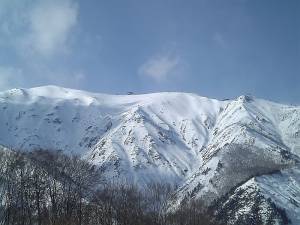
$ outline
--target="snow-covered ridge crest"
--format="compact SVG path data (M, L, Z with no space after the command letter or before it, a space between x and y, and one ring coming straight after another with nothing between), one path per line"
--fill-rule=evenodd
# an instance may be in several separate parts
M138 95L114 95L100 94L51 86L26 89L14 89L0 93L0 116L1 131L0 143L13 148L27 150L36 148L61 149L67 152L72 151L90 159L101 167L110 168L106 165L114 164L114 170L105 169L113 176L120 176L120 171L124 171L123 175L133 170L133 174L148 172L155 174L164 173L176 182L189 173L198 165L201 158L199 154L200 150L209 140L209 134L221 110L228 103L225 102L198 96L194 94L182 93L158 93ZM134 180L138 181L141 177L155 179L150 174L146 176L137 176ZM141 169L145 167L152 170Z
M212 200L225 194L236 185L258 175L262 175L297 167L300 154L300 107L280 104L248 96L241 96L233 100L220 101L199 96L195 94L170 92L136 95L113 95L93 93L54 86L46 86L28 89L13 89L0 93L0 144L14 149L27 150L39 148L45 149L62 150L66 152L74 152L89 160L102 170L104 180L118 179L130 181L143 185L151 181L176 183L179 187L174 202L182 202L188 198L195 198L204 196ZM267 193L265 186L261 185L264 189L262 193ZM252 165L251 170L247 170L247 165ZM239 174L231 174L238 169Z

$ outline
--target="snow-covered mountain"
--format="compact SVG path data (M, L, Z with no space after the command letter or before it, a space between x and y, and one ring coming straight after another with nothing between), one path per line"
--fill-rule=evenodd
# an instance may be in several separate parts
M286 210L287 218L295 224L300 224L300 184L299 175L300 139L300 107L283 105L247 96L241 96L234 100L220 101L186 93L159 93L140 95L114 95L98 94L52 86L27 89L14 89L0 93L0 144L16 149L27 150L39 148L61 150L68 152L74 152L89 160L101 169L105 179L116 179L130 181L143 185L151 181L160 182L171 182L180 186L171 202L175 206L191 199L203 198L208 205L219 202L218 215L231 215L229 223L237 225L244 212L253 213L251 208L244 208L255 198L249 198L248 202L234 211L225 206L239 199L241 191L262 197L266 201L259 201L260 207L267 203ZM271 215L279 221L285 220L275 213ZM262 220L271 218L262 211ZM257 201L251 203L258 205Z

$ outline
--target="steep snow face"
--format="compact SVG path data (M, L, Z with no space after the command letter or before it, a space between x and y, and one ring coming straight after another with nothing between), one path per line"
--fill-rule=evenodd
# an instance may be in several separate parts
M228 192L242 183L254 177L265 174L272 174L290 168L292 169L286 171L296 171L299 166L299 144L300 138L298 137L299 129L299 107L285 106L262 100L257 100L246 96L242 96L228 104L222 113L218 116L212 136L206 148L202 151L203 163L186 181L179 189L176 197L173 202L177 205L192 198L203 198L209 204L227 194ZM292 172L285 172L283 177L287 180L293 180L292 176ZM289 215L293 215L296 206L292 206L290 210L282 204L283 208L287 209ZM272 191L266 187L263 192L262 185L258 185L262 193L268 193ZM265 182L271 182L272 175L265 175ZM276 180L277 185L283 185L280 180ZM289 189L289 185L285 185L282 189ZM278 200L272 195L274 203ZM299 182L296 182L295 187L299 187ZM264 202L260 202L260 207L263 207Z
M90 160L101 168L107 178L116 177L136 182L161 181L171 181L178 182L201 164L200 150L208 143L210 134L219 114L227 103L190 94L180 93L161 93L141 95L113 95L97 94L51 86L28 89L13 89L0 94L0 143L15 149L29 150L37 148L50 149L62 149L68 152L75 152Z
M300 107L286 106L258 99L254 99L248 96L242 96L237 99L228 103L224 111L219 115L210 141L205 151L204 158L209 159L212 155L216 154L219 149L225 145L233 143L245 145L256 146L262 148L279 148L288 151L297 155L300 155L300 150L299 146L300 142L300 138L299 134L300 130Z
M253 146L246 146L235 144L231 144L225 146L219 150L218 154L206 163L200 166L200 169L193 173L187 180L178 190L179 204L183 201L187 201L192 198L203 198L203 200L209 204L214 200L217 199L227 193L232 188L253 177L265 174L269 174L287 168L295 167L299 161L298 157L281 152L281 150L273 149L267 150Z

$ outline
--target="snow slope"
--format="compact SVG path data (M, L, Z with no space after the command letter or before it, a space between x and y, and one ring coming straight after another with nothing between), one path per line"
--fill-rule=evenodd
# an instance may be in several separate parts
M213 201L220 198L250 179L265 174L269 179L258 178L262 181L257 186L261 193L272 193L270 186L274 177L267 175L282 171L291 171L298 167L300 152L300 107L283 105L247 96L241 96L234 100L220 101L186 93L159 93L139 95L116 95L98 94L52 86L46 86L29 89L13 89L0 93L0 144L16 149L29 150L38 148L62 150L79 154L99 167L103 173L105 179L116 179L130 181L143 185L151 181L175 183L180 186L173 200L174 205L187 201L192 198L205 198L209 204ZM284 172L283 178L289 180L292 172ZM296 212L296 206L287 209L290 213ZM289 189L290 185L281 184L283 189ZM294 187L299 188L298 179ZM296 203L300 199L293 198ZM276 199L275 195L270 197Z
M208 141L210 130L214 125L219 113L226 103L201 97L193 94L175 93L161 93L141 95L114 95L97 94L51 86L28 89L13 89L0 94L0 143L15 149L28 150L38 148L59 149L80 154L96 164L110 177L117 177L142 183L148 180L167 180L177 182L190 173L201 163L200 150Z

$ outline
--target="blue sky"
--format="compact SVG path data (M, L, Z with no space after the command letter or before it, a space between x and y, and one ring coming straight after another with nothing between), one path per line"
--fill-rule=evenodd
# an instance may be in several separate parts
M51 84L103 93L125 93L129 91L140 93L167 91L193 92L201 95L220 99L231 98L247 93L259 97L287 103L300 103L300 1L296 0L137 0L21 0L0 0L0 90L18 87L31 87Z

